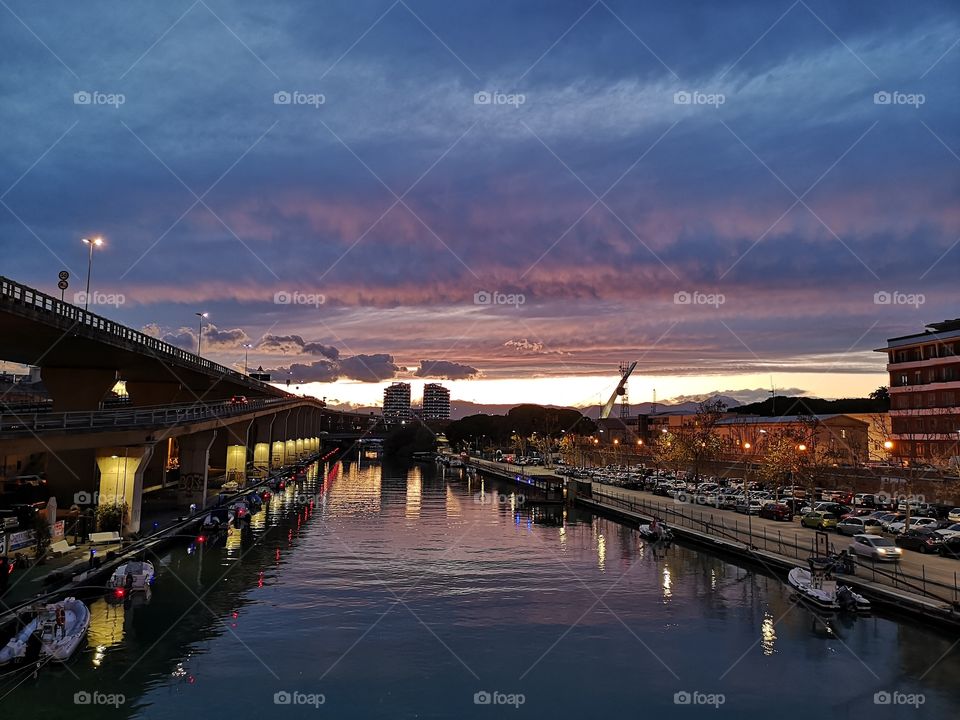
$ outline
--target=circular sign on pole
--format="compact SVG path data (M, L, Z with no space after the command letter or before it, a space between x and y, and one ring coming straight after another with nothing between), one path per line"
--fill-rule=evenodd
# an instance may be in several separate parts
M67 281L69 278L69 272L65 270L63 270L59 272L58 276L61 281Z
M58 283L58 288L62 290L66 290L69 286L68 282L64 279L65 280L60 280Z

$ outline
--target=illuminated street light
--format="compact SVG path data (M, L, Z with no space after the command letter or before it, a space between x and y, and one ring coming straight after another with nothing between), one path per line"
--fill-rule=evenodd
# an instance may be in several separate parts
M806 451L807 447L805 444L801 443L802 444L799 444L797 449L802 452L805 451Z
M893 449L894 445L893 441L888 440L883 443L883 445L884 449L888 450L888 451Z
M195 314L199 319L197 354L199 357L201 350L202 326L204 318L208 318L209 313L205 312L195 312Z
M245 349L244 373L244 374L248 374L248 354L250 348L251 350L254 346L251 344L244 344L242 345Z
M100 236L90 239L82 237L82 242L87 245L89 250L88 257L88 271L86 284L85 303L84 309L88 310L92 265L93 251L94 247L99 247L103 245L103 240Z
M751 443L747 442L744 442L743 444L743 448L749 450L751 447Z

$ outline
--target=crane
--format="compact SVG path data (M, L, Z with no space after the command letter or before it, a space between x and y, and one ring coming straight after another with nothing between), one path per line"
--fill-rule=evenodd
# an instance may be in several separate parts
M621 371L621 379L616 388L606 403L601 410L600 417L602 419L608 418L616 402L617 398L626 395L626 384L629 377L639 362L635 361L628 365L625 363L621 364L620 373Z

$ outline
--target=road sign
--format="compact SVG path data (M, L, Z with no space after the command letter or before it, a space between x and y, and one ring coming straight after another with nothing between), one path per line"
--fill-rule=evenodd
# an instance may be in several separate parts
M58 276L60 280L65 281L69 279L69 272L65 270L63 270L59 272Z
M62 290L66 290L68 288L69 284L65 279L63 279L58 282L58 288Z

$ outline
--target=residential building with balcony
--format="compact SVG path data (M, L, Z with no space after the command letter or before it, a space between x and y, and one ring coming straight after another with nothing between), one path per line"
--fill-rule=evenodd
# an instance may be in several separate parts
M877 350L887 354L888 360L892 454L899 459L911 462L938 465L956 464L960 451L960 318L927 325L923 333L888 339L887 347Z
M429 383L424 386L423 393L422 412L423 420L428 421L448 420L450 416L450 391L445 387L436 383Z
M388 422L392 420L406 420L411 418L411 387L409 383L395 382L385 388L383 395L383 417Z

